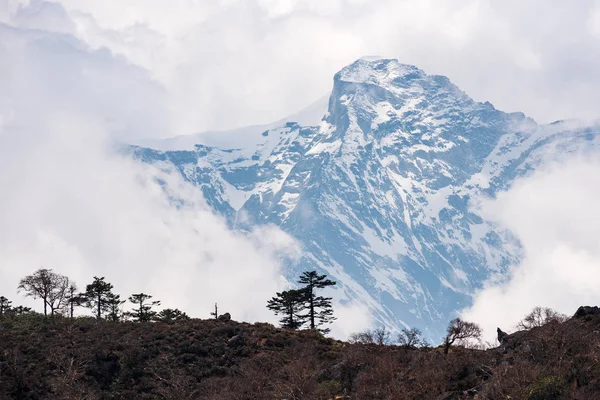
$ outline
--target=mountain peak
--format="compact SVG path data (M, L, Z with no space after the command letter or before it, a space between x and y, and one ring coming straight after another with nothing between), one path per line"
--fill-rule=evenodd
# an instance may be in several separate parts
M380 86L394 85L394 82L400 79L411 78L421 78L427 75L423 71L415 66L401 63L396 59L390 59L375 57L363 57L345 67L337 73L334 79L347 82L372 84Z

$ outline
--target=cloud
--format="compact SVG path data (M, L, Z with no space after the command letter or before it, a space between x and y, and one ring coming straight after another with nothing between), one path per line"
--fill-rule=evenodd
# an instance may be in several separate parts
M513 329L516 323L536 306L550 307L571 316L579 306L599 304L600 300L600 213L597 206L600 201L600 163L596 157L573 156L550 165L515 183L509 191L499 194L496 200L491 200L483 206L484 214L512 231L523 245L525 256L521 264L513 267L508 278L500 283L491 283L475 295L473 305L462 313L465 318L480 323L484 329L488 339L494 339L496 326L506 331Z
M267 299L287 285L281 273L281 259L298 257L299 248L293 239L276 227L264 227L247 235L234 232L205 203L199 189L186 182L166 165L159 168L139 163L121 151L119 142L156 129L163 130L166 117L161 112L162 89L141 69L106 51L89 49L78 40L61 33L0 26L0 58L11 61L0 66L0 185L0 292L18 304L22 299L15 294L19 279L41 267L49 268L73 278L82 289L95 276L104 276L124 298L140 291L152 294L166 307L177 307L196 317L208 317L214 301L237 320L273 321L274 317L265 307ZM37 310L40 302L29 301Z
M0 188L11 195L0 198L0 252L1 292L13 299L18 279L40 267L51 268L75 279L82 288L95 275L104 276L115 285L115 290L125 296L142 291L152 294L167 307L181 308L194 316L207 317L213 302L218 302L222 310L231 312L234 318L240 320L274 320L264 305L271 295L287 285L281 273L279 260L284 256L294 257L298 251L294 241L280 230L266 228L247 236L230 231L222 220L213 214L204 202L198 189L182 181L178 175L140 164L114 152L98 128L78 115L54 113L52 117L37 120L32 126L5 127L0 138L0 169L11 172L0 177Z
M364 55L379 54L417 65L429 72L446 75L477 100L488 100L506 111L521 111L542 122L571 118L598 118L595 100L600 84L600 68L597 8L592 1L569 4L556 0L551 1L535 0L525 4L514 0L501 2L466 0L452 2L411 0L332 0L328 1L266 0L205 0L101 2L90 0L54 0L52 6L40 0L8 0L3 19L14 26L69 33L93 49L107 49L148 72L149 77L165 89L164 107L169 117L164 136L272 122L295 112L330 91L333 74L343 66Z
M331 330L331 335L336 338L342 340L347 340L351 334L363 331L372 327L374 322L370 311L366 305L354 301L345 304L339 303L334 303L334 314L337 319L332 325Z

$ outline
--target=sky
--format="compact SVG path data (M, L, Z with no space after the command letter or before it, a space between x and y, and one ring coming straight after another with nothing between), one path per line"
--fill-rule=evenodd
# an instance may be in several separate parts
M595 96L600 86L600 2L590 0L567 3L559 0L506 1L462 0L181 0L165 2L161 0L98 1L93 0L1 0L0 20L12 27L67 35L53 40L71 42L64 45L78 48L77 58L103 58L102 75L110 71L107 81L121 87L129 108L121 107L121 113L135 113L142 104L153 111L148 126L129 131L128 135L164 137L271 122L292 114L330 92L334 73L361 56L374 55L396 58L405 63L416 65L428 72L447 76L476 100L492 102L497 108L507 111L522 111L542 123L569 118L597 118ZM100 101L110 93L104 87L87 88ZM129 83L119 85L119 78Z
M66 272L83 285L92 271L122 285L122 293L143 290L155 293L167 306L197 309L197 314L208 313L214 301L220 301L236 318L273 319L262 306L275 291L286 287L278 264L282 256L295 257L299 250L293 239L274 227L245 237L231 231L204 203L199 192L165 170L137 165L115 151L115 143L126 143L271 122L297 112L330 92L334 73L363 55L380 55L413 64L430 73L446 75L477 101L489 101L504 111L521 111L542 123L571 118L589 120L598 118L597 95L600 91L600 1L565 2L557 0L505 1L463 0L143 0L114 1L80 0L0 0L0 189L11 196L0 196L0 289L12 296L21 273L43 266ZM523 265L515 266L512 280L503 287L489 286L482 290L466 315L490 325L484 316L497 304L508 304L501 322L508 324L535 303L532 292L549 305L569 311L575 303L592 297L552 297L534 290L549 253L582 267L566 293L576 294L598 257L586 235L596 234L582 209L567 209L564 202L596 197L580 175L595 179L596 162L585 159L541 171L487 206L491 213L520 236L528 255ZM359 305L342 309L337 333L341 336L369 325L370 319ZM166 194L177 193L189 206L178 210ZM573 198L557 197L551 188L566 184ZM227 299L248 291L249 301L227 303ZM564 229L575 212L582 228ZM159 176L168 183L166 193L150 178ZM543 223L545 234L538 237L530 229ZM566 272L557 265L556 277ZM566 218L551 218L558 213Z

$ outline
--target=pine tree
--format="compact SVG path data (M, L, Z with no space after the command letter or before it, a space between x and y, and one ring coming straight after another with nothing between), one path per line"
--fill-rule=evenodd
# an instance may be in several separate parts
M129 301L138 306L132 311L127 313L128 316L132 317L133 320L139 322L146 322L150 321L154 318L157 313L154 311L152 311L152 307L160 305L160 301L149 301L153 296L143 293L133 294L129 297Z
M115 322L120 322L123 316L123 311L122 313L121 307L126 301L120 299L120 295L110 293L108 297L106 302L107 308L107 312L106 319Z
M81 294L77 294L76 292L78 288L77 287L75 283L71 282L69 286L68 291L67 302L69 306L69 312L70 318L74 318L74 310L75 306L80 306L84 300L81 296Z
M105 281L103 276L101 278L94 276L94 281L86 286L86 292L79 296L85 301L85 306L89 308L94 312L97 319L101 319L103 314L107 313L110 309L108 303L112 295L113 285Z
M9 299L3 296L0 296L0 317L4 316L5 314L11 310L12 306L11 307L12 301L8 300Z
M183 321L191 319L186 313L181 311L177 309L163 309L155 316L155 320L160 322L173 323L179 321Z
M331 330L327 328L323 329L318 328L318 327L331 322L336 319L333 315L333 311L331 303L332 298L320 296L316 295L316 290L331 286L336 285L335 281L329 280L325 274L320 275L315 271L306 271L300 276L298 283L304 285L301 290L305 292L306 300L305 308L308 312L306 315L310 325L310 329L317 329L323 333L327 333Z
M303 290L289 290L281 292L275 294L277 296L268 301L267 308L275 312L276 315L283 315L280 321L282 327L294 329L299 329L306 321L306 316L300 313L305 309L304 304L306 300L306 292Z

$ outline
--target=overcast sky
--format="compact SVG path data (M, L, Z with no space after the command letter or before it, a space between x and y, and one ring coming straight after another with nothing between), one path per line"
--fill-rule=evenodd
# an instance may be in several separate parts
M377 55L396 58L402 62L417 65L429 73L446 75L476 100L492 102L496 107L508 111L522 111L540 122L571 118L598 118L596 98L600 88L600 2L589 0L566 2L559 0L502 1L468 0L195 0L130 0L126 1L60 0L50 3L39 0L0 0L0 19L14 27L64 33L80 40L81 44L69 42L81 52L78 57L104 57L103 75L109 67L113 83L118 75L126 75L121 88L86 88L96 97L126 93L126 100L137 103L140 98L153 111L155 129L137 126L143 132L127 130L133 136L166 136L270 122L294 113L329 92L335 72L363 55Z
M172 175L165 176L169 188L190 205L178 211L149 177L165 173L138 165L114 153L112 145L115 140L127 142L272 122L294 113L330 92L334 73L363 55L380 55L418 66L429 73L445 75L476 100L489 101L504 111L521 111L543 123L569 118L597 119L600 88L600 1L523 0L170 0L0 0L0 191L11 196L0 196L0 290L13 298L18 277L43 265L72 274L81 284L93 274L106 274L109 282L124 274L122 293L144 289L170 300L164 305L194 308L197 314L207 313L214 301L242 292L252 294L242 302L226 304L235 316L250 319L273 319L262 307L268 297L285 286L279 266L280 255L294 256L298 250L293 240L277 229L242 237L231 231L204 205L200 193ZM565 209L565 202L599 198L582 177L595 178L599 165L583 158L570 166L541 171L486 207L495 218L518 234L525 246L527 262L515 268L511 283L482 290L467 315L490 326L499 320L507 325L538 301L568 311L581 301L593 301L590 273L600 277L596 242L584 239L590 235L600 237L591 227L597 202L590 201L587 208ZM370 319L359 306L339 310L341 336L369 325ZM564 297L539 285L550 250L555 257L552 287L569 281ZM557 198L552 194L555 187L567 187L574 198ZM502 303L505 311L494 320L486 319ZM579 229L566 229L575 210ZM530 230L539 225L547 234L539 236ZM575 274L567 274L564 265L577 266ZM242 263L248 275L237 274Z

